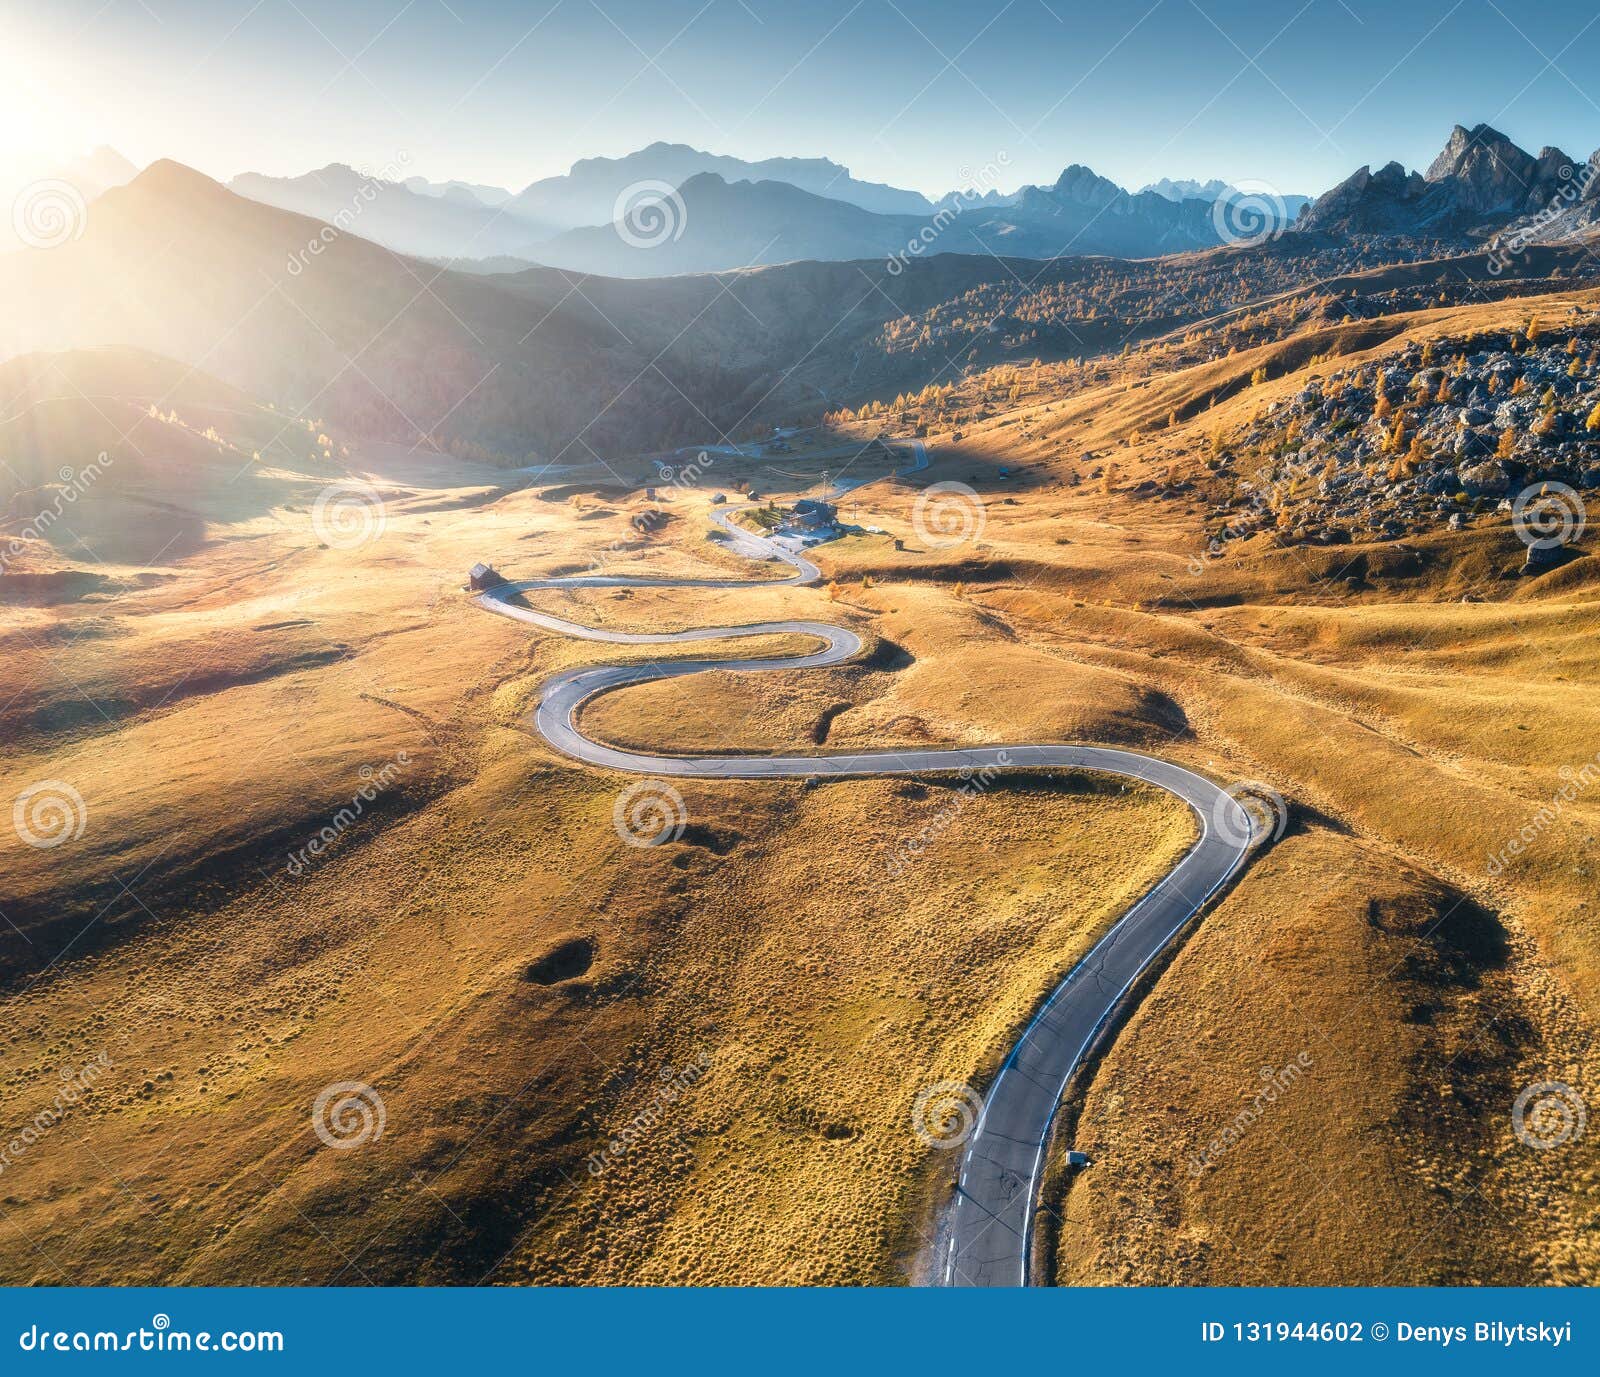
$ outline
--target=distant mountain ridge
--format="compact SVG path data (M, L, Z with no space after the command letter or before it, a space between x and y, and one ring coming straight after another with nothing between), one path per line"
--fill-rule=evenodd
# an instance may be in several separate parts
M934 253L979 253L1043 259L1071 253L1145 257L1204 248L1279 231L1288 225L1293 213L1272 199L1251 203L1261 216L1239 227L1215 203L1193 198L1174 201L1153 192L1132 193L1080 164L1072 164L1051 186L1025 186L1012 195L951 193L926 213L887 216L776 181L727 181L713 172L696 175L675 191L635 205L631 214L614 223L582 227L525 248L520 257L551 267L625 277L725 271L797 260L904 259Z
M502 461L644 452L703 439L708 429L747 421L753 401L799 414L868 365L898 385L933 366L913 349L880 353L885 322L918 316L988 282L1008 294L1019 280L1077 281L1101 269L1082 256L1035 266L979 249L968 227L1013 208L971 210L946 226L936 253L894 258L928 222L923 217L882 216L780 183L728 183L710 174L689 181L680 193L690 215L684 235L636 252L651 263L628 281L541 267L489 277L440 270L367 241L357 229L332 233L324 221L252 201L179 164L163 160L95 202L79 236L61 245L0 256L0 360L28 353L107 348L140 350L195 367L290 416L324 417L357 435ZM687 273L696 227L747 235L767 232L752 206L803 256L812 247L793 235L819 227L854 255L851 261L805 261L732 275ZM590 227L590 240L616 239L611 226Z
M505 207L490 207L463 184L447 184L440 194L418 191L409 184L368 175L344 164L335 163L297 177L281 178L246 172L232 179L229 189L254 201L283 210L311 216L400 253L431 257L488 257L513 251L554 231L549 226L508 213Z
M1215 246L1241 237L1217 206L1236 195L1226 183L1171 183L1132 193L1081 164L1071 164L1051 185L949 192L935 203L920 193L855 179L844 166L825 158L775 158L754 162L660 141L623 157L580 159L567 174L538 180L517 194L463 181L381 181L338 163L293 179L244 174L229 183L232 190L268 205L309 215L408 255L461 263L479 274L512 271L529 264L627 277L722 271L804 259L831 261L939 252L996 253L1037 259L1075 252L1141 257ZM1248 197L1260 214L1247 232L1276 232L1292 220L1305 198ZM665 226L665 238L635 223L642 216Z
M1192 199L1213 203L1224 198L1255 194L1249 190L1215 177L1203 183L1195 180L1163 178L1140 188L1140 192L1151 192L1173 201ZM1286 219L1292 221L1313 198L1302 194L1286 194L1278 196L1283 205Z
M1251 248L1201 253L1185 264L1112 262L1089 249L1109 236L1218 241L1211 205L1129 193L1080 166L1007 207L977 204L932 228L923 216L886 217L779 183L726 182L712 174L689 180L679 194L687 215L680 235L669 221L657 247L630 245L632 280L537 266L487 277L437 269L306 216L260 204L166 160L96 200L79 235L56 246L0 256L0 360L27 353L109 348L142 350L199 369L292 417L326 418L356 435L507 463L653 452L747 423L757 401L768 415L798 415L868 383L892 393L925 383L948 359L980 347L993 359L1022 348L1079 357L1227 304L1239 274L1254 270L1263 284L1289 285L1302 258L1351 272L1362 257L1332 235L1291 235ZM798 234L820 232L855 255L850 261L800 261L735 273L687 271L711 252L759 256L769 228L790 253L814 251ZM1200 302L1145 308L1170 296L1163 280L1193 272L1209 282ZM1092 292L1114 281L1139 284L1139 296L1100 321ZM1041 317L1016 303L1021 283L1078 297ZM613 226L595 226L568 242L573 249L611 255L620 241ZM1004 251L1012 244L1072 251L1047 263ZM1547 275L1553 255L1544 249L1528 260Z
M775 158L755 162L701 151L685 145L659 142L620 158L591 158L578 161L567 174L538 180L520 192L455 180L437 183L414 175L402 181L373 178L339 162L292 178L243 173L228 183L231 190L258 202L324 220L402 253L437 259L551 261L539 246L565 232L612 224L626 201L661 197L708 172L728 182L778 182L838 203L881 215L927 215L934 206L920 193L854 179L844 167L827 159ZM809 237L802 229L792 236L798 242ZM568 262L565 248L551 251Z
M512 191L502 187L471 183L455 180L436 184L420 176L412 176L404 179L403 185L417 194L478 203L492 207L503 205L513 197Z
M916 237L927 221L920 215L894 216L879 214L778 181L730 182L708 171L689 178L673 195L641 205L629 220L575 229L529 249L527 254L544 266L617 277L638 277L721 271L801 260L839 260L886 257Z
M1142 192L1151 192L1173 201L1196 199L1211 202L1232 189L1230 184L1219 179L1211 179L1203 183L1195 180L1163 178L1156 182L1150 183L1138 189Z
M535 181L508 202L513 214L566 228L607 224L617 218L619 197L641 182L661 182L678 189L692 177L712 172L725 181L781 182L807 192L881 214L927 214L933 206L922 194L853 178L848 169L825 158L775 158L752 162L730 156L712 154L683 144L657 142L620 158L595 157L578 161L567 174Z

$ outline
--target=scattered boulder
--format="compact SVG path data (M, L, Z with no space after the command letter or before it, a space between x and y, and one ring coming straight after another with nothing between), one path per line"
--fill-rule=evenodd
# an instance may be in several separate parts
M1492 459L1478 464L1465 464L1458 469L1457 474L1461 487L1470 497L1500 497L1510 490L1511 480L1505 467L1500 461Z

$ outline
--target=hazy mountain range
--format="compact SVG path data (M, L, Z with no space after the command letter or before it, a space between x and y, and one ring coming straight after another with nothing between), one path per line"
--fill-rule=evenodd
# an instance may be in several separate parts
M681 144L659 142L624 157L581 159L567 174L540 179L519 192L460 181L435 183L419 177L386 181L339 163L295 177L268 177L248 172L232 179L230 188L252 199L342 225L399 252L434 258L484 259L505 258L575 267L592 257L580 235L569 254L542 248L554 237L582 227L609 226L631 205L664 197L698 176L710 175L728 182L771 182L882 216L927 216L935 209L920 193L857 180L845 168L826 159L777 158L755 162L703 152ZM809 257L850 257L851 234L844 230L831 245L822 223L795 231L794 241L809 245ZM731 249L695 266L734 267L749 261ZM744 245L757 229L735 226L731 240Z
M1242 188L1220 179L1213 179L1203 182L1186 179L1177 180L1163 178L1141 188L1141 192L1151 192L1173 201L1192 199L1213 203L1219 200L1255 194L1253 189ZM1289 194L1275 197L1282 204L1286 220L1294 220L1303 208L1310 203L1311 197L1299 194Z
M968 197L954 192L932 216L886 216L774 182L728 183L708 174L693 179L659 204L657 217L573 231L531 249L528 255L547 265L627 277L676 272L706 272L807 258L829 260L877 257L904 260L933 253L999 254L1032 259L1083 253L1141 258L1214 246L1236 236L1212 202L1199 199L1172 200L1154 192L1131 193L1080 165L1072 165L1050 186L1028 186L1009 196ZM1270 205L1268 228L1283 228L1290 220L1281 205Z
M943 252L993 253L1040 258L1071 252L1144 257L1211 246L1225 239L1213 203L1232 192L1225 183L1162 182L1133 194L1076 163L1051 185L948 193L936 202L914 191L858 180L846 168L825 158L748 161L661 142L620 158L582 159L565 175L541 179L518 192L478 183L377 176L338 162L291 178L244 172L229 182L230 189L262 204L307 215L398 252L493 273L535 264L626 277L717 271L799 260L837 261ZM109 149L61 172L90 199L132 177L133 167ZM1281 220L1290 221L1305 198L1283 200Z
M673 196L645 204L626 220L571 230L528 250L543 265L610 276L633 277L722 270L802 260L839 260L879 258L905 246L925 226L925 215L880 215L845 201L830 199L781 181L731 182L707 171L687 179Z
M293 178L276 178L247 172L229 182L230 189L259 203L308 215L402 253L438 258L481 257L518 253L557 232L557 228L510 212L506 205L490 206L476 191L461 183L445 184L437 191L417 191L412 184L373 177L338 163Z
M1208 201L1214 201L1220 196L1232 189L1230 184L1219 179L1212 179L1203 183L1190 179L1177 180L1163 178L1158 181L1146 184L1140 191L1152 192L1170 200L1196 199Z
M518 193L460 182L377 181L338 163L293 179L241 174L229 187L250 198L329 221L400 252L443 260L463 260L484 271L505 271L529 263L625 277L715 271L804 259L832 261L928 252L1000 252L1028 258L1069 252L1147 256L1222 243L1212 203L1231 192L1225 183L1166 183L1132 194L1078 164L1068 168L1056 183L1011 191L952 192L933 203L920 193L853 179L846 168L826 159L774 159L755 162L715 155L678 144L658 143L622 158L583 159L563 176L541 179ZM1289 197L1278 212L1285 224L1306 198Z
M847 169L827 159L774 158L754 162L708 153L685 145L659 142L620 158L590 158L575 163L568 174L538 180L511 199L508 207L522 218L559 225L562 229L611 223L617 216L619 198L628 188L655 181L677 188L694 176L711 172L725 181L780 182L817 195L882 214L923 215L933 208L920 193L854 179Z
M1032 259L1077 253L1145 257L1204 248L1289 227L1340 234L1480 238L1527 223L1527 236L1549 239L1585 233L1600 221L1600 180L1557 147L1530 154L1489 126L1457 127L1425 174L1395 164L1360 170L1315 200L1212 181L1160 179L1133 193L1075 163L1054 183L1009 191L951 192L934 202L916 192L855 179L846 168L825 158L748 161L660 141L623 157L582 159L565 175L543 178L520 191L465 181L385 180L337 163L293 178L243 173L228 185L249 199L314 218L403 254L452 263L481 274L543 266L622 277L722 271L799 260L903 259L934 253L995 253ZM38 176L70 182L87 201L129 180L136 169L114 150L105 148ZM1256 216L1233 224L1235 206ZM20 246L10 225L6 247Z
M849 262L801 261L745 273L576 278L570 270L542 267L490 276L451 271L370 242L360 233L378 222L373 205L344 233L330 233L321 219L255 202L182 165L163 160L93 202L77 236L55 246L0 255L0 360L30 353L82 349L137 349L194 367L290 415L321 416L370 438L456 448L464 455L570 457L635 452L703 439L708 425L736 426L755 408L809 408L868 371L889 379L891 390L938 367L948 349L970 350L974 324L929 324L925 352L884 350L884 325L946 309L981 284L1032 278L1044 287L1099 271L1104 261L1074 256L1034 265L988 253L933 254L892 265L876 237L887 223L899 244L923 219L882 216L780 183L728 183L712 173L691 178L681 192L689 217L719 229L725 207L745 213L754 199L780 212L754 232L782 231L795 252L806 250L796 227L821 214L856 256ZM662 267L678 272L697 240L635 251L664 256ZM603 226L560 238L574 258L613 233ZM1098 327L1080 320L1068 342L1072 349L1091 348ZM990 347L1002 350L1005 331L1025 328L1020 320L997 323Z
M408 189L421 195L448 198L467 203L475 202L497 208L512 199L513 192L501 187L452 180L444 183L436 183L419 176L405 178L404 184Z

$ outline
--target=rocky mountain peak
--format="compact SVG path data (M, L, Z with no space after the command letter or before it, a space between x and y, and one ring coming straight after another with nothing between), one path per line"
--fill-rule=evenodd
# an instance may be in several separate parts
M1494 128L1480 123L1470 131L1457 124L1442 151L1429 167L1424 179L1433 184L1450 184L1461 209L1482 215L1513 212L1529 204L1539 204L1540 162Z
M1561 149L1546 145L1535 158L1493 127L1481 123L1470 128L1457 124L1425 174L1408 173L1399 163L1390 163L1374 174L1365 167L1319 199L1298 227L1386 234L1481 234L1546 206L1575 177L1576 165Z
M1466 158L1475 148L1493 152L1507 150L1525 158L1529 156L1518 148L1504 135L1487 124L1481 123L1469 129L1459 123L1454 126L1443 148L1430 165L1424 177L1428 182L1437 182L1458 175Z
M1063 171L1053 189L1054 195L1059 199L1087 205L1105 205L1125 194L1117 184L1099 175L1085 165L1071 164Z

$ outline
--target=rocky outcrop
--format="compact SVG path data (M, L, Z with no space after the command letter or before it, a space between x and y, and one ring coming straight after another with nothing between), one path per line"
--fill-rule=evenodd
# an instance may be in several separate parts
M1317 200L1304 212L1295 228L1371 234L1483 236L1550 205L1573 180L1579 166L1559 148L1546 147L1534 157L1491 126L1481 124L1470 130L1458 124L1425 174L1409 173L1398 163L1390 163L1375 173L1365 167Z
M1302 214L1294 226L1298 231L1321 230L1351 234L1388 234L1421 232L1427 219L1421 208L1429 186L1419 174L1407 172L1399 162L1391 162L1373 173L1367 165L1315 201Z
M1408 348L1383 361L1315 377L1300 393L1275 404L1230 447L1225 471L1233 480L1233 500L1213 511L1221 526L1211 536L1213 555L1231 540L1271 530L1285 544L1397 538L1503 516L1538 494L1560 526L1563 512L1573 513L1572 528L1546 544L1567 545L1582 532L1583 494L1600 490L1600 322L1592 321L1541 333L1531 345L1524 335L1486 336Z

